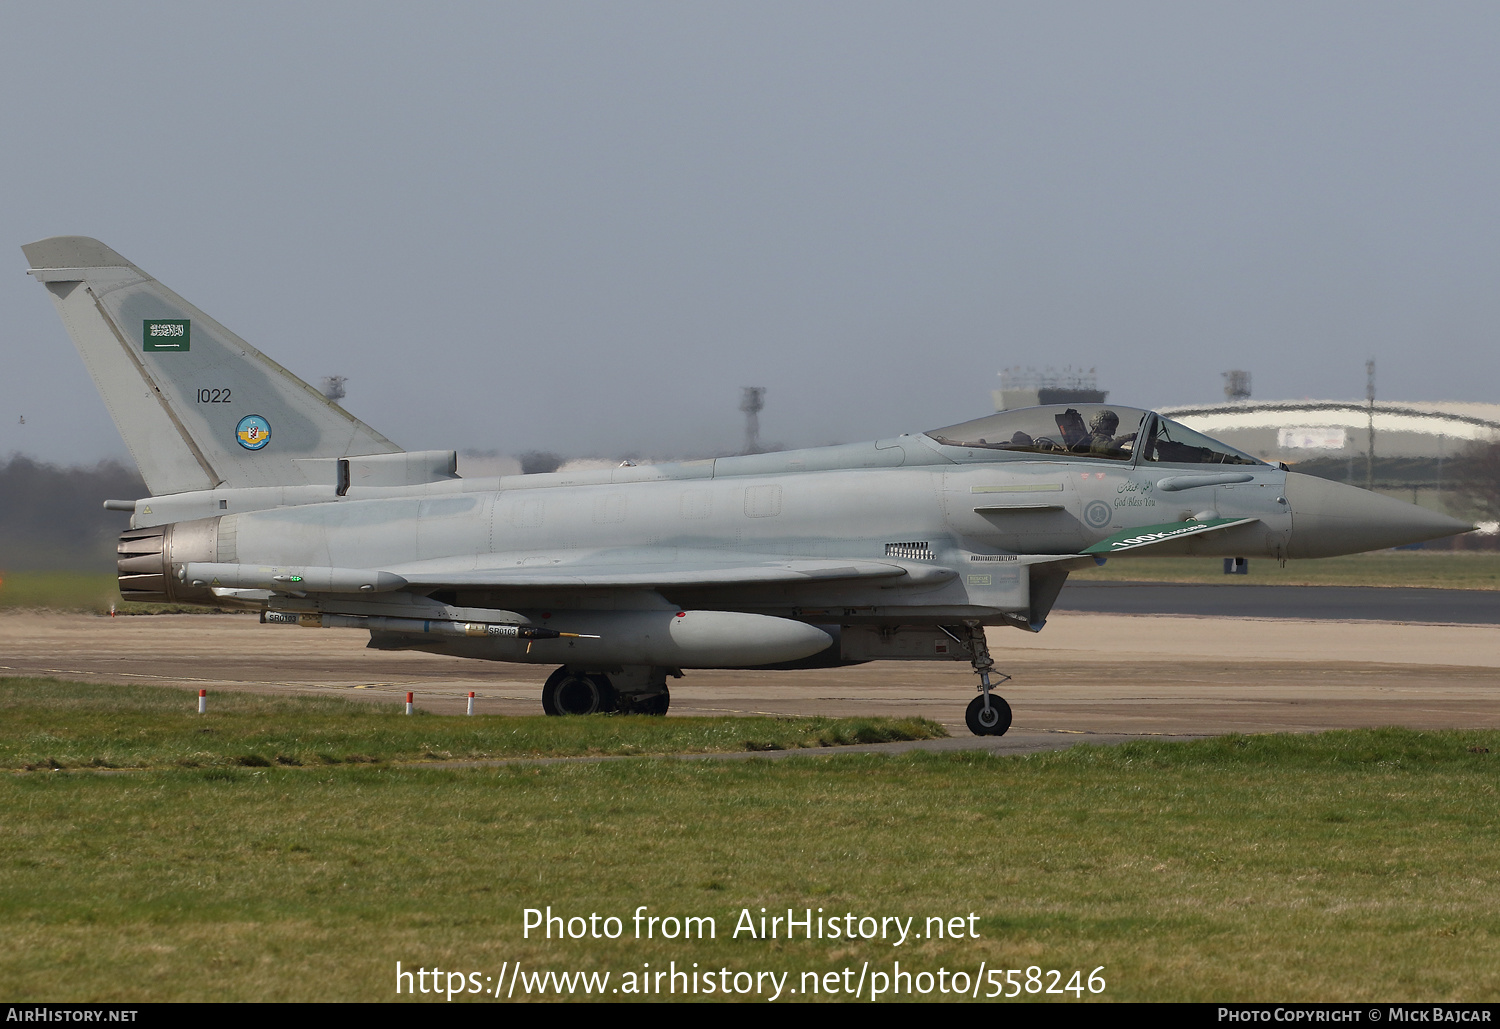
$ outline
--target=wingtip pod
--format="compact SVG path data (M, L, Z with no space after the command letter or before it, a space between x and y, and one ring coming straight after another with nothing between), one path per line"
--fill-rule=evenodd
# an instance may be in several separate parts
M127 259L97 239L83 236L54 236L23 245L22 249L31 269L46 270L69 268L80 268L134 267Z

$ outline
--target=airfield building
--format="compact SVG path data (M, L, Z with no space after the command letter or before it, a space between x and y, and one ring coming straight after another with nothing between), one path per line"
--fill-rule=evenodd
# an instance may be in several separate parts
M1372 404L1356 401L1312 400L1279 401L1243 400L1216 404L1166 407L1159 409L1165 415L1264 460L1299 464L1311 460L1356 462L1362 475L1363 463L1372 452L1377 460L1420 459L1434 463L1454 457L1472 443L1500 441L1500 404L1450 402L1378 401Z
M1473 512L1462 498L1473 486L1471 462L1463 459L1474 444L1500 442L1500 404L1455 402L1383 401L1368 402L1323 400L1271 401L1245 399L1214 404L1159 408L1162 414L1264 460L1282 462L1298 471L1367 488L1436 510L1471 516ZM1500 523L1480 520L1480 532L1427 546L1459 549L1494 548L1500 540Z
M1001 389L992 391L992 398L996 412L1038 406L1048 406L1066 404L1096 404L1105 403L1108 393L1098 389L1095 370L1066 368L1060 371L1050 367L1040 370L1015 366L1000 371Z

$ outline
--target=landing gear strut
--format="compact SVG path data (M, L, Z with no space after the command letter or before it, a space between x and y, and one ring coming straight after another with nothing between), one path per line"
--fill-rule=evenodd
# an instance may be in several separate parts
M983 626L976 622L965 622L960 640L966 645L971 656L971 663L980 680L979 689L981 695L970 702L966 711L966 722L973 734L1001 736L1008 732L1012 719L1011 709L1004 699L992 693L991 675L994 668L994 662L989 653ZM997 672L1001 682L1008 681L1010 676Z

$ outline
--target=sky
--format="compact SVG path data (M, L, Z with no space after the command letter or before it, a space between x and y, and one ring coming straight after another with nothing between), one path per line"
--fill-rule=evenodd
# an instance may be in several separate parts
M0 11L0 236L12 257L0 267L0 450L69 465L126 453L44 290L27 276L20 244L63 233L98 237L306 380L348 375L346 408L406 448L676 457L734 450L741 440L740 386L767 387L762 437L791 446L862 440L945 425L987 413L1005 366L1093 368L1113 401L1134 407L1216 401L1226 369L1248 369L1261 399L1363 397L1369 357L1385 399L1500 400L1500 6L1492 3L907 3L861 2L545 3L6 4Z

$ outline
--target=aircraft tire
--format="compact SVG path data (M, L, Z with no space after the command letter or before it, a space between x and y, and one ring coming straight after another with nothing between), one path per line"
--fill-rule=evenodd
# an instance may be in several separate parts
M635 712L653 716L666 716L670 702L669 692L664 686L660 693L650 697L643 702L638 702Z
M599 691L599 706L594 713L616 712L619 708L619 695L608 676L603 674L593 674L588 677L595 683Z
M1005 734L1011 725L1012 713L1008 703L997 694L991 693L990 698L991 707L989 713L984 710L984 695L976 697L968 706L966 713L966 724L975 735L989 735L1000 736Z
M659 692L647 694L638 693L626 694L617 694L616 710L620 713L655 716L666 715L671 699L666 688L662 687Z
M616 703L616 695L607 677L602 675L589 675L571 671L563 666L551 674L544 685L542 699L544 713L551 716L583 715L613 711Z

